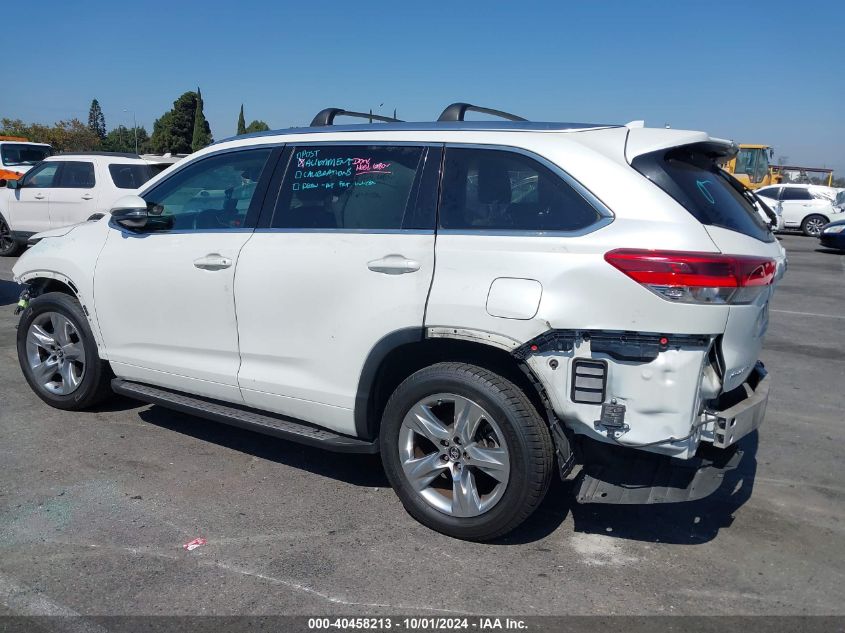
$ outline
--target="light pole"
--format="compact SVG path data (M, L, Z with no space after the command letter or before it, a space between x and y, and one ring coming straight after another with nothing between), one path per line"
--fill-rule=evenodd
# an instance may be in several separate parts
M135 153L138 154L138 146L137 129L136 116L134 110L123 109L123 112L131 112L133 116L133 127L134 135Z

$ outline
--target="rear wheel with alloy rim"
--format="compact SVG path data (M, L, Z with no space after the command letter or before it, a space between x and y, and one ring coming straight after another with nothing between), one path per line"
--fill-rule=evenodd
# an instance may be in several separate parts
M549 484L553 466L553 448L547 426L527 397L514 383L486 369L463 363L441 363L419 371L403 382L390 398L383 417L380 441L382 457L388 477L408 512L425 525L448 535L469 540L489 540L509 532L526 519L543 499Z
M53 292L33 298L23 313L18 327L17 348L20 366L29 385L40 398L55 408L77 410L92 406L111 394L110 385L112 374L107 363L99 358L96 344L86 318L78 301L73 297L63 293Z
M821 233L821 228L829 222L824 216L814 214L806 217L803 221L801 227L802 230L805 235L813 237L818 237Z
M0 256L4 257L15 256L22 250L22 246L12 235L11 230L6 220L0 215Z

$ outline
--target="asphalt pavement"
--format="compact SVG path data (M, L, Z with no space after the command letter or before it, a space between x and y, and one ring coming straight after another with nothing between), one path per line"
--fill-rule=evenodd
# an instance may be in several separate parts
M0 260L0 614L366 614L845 614L845 503L845 423L841 401L845 368L845 255L820 251L814 238L783 236L791 264L772 304L770 329L762 356L774 380L766 420L760 432L743 440L744 458L739 470L714 497L699 502L661 506L582 506L574 503L569 485L556 481L540 510L519 530L494 544L470 544L433 533L409 517L388 485L377 457L340 455L308 448L120 398L93 412L69 413L50 409L31 392L20 374L15 348L17 286L8 281L12 260ZM189 552L182 546L198 537L207 541Z

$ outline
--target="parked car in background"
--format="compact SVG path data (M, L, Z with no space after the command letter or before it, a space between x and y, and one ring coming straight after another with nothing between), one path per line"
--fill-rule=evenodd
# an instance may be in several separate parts
M178 154L167 153L163 154L142 154L140 157L148 162L152 170L154 175L156 175L189 155L187 154Z
M136 190L154 175L148 163L135 154L97 153L73 154L69 153L48 157L33 167L19 180L8 181L6 187L0 190L0 256L14 256L24 247L31 236L39 232L83 222L96 215L106 213L117 199Z
M739 460L732 448L763 421L770 384L759 358L775 283L785 271L785 253L743 188L715 162L735 150L733 144L701 132L607 125L532 123L502 112L507 121L463 121L465 110L495 111L459 103L447 107L436 122L333 126L336 108L319 112L311 127L239 136L198 151L115 204L109 217L45 234L12 268L23 288L16 348L23 373L34 392L52 407L79 411L113 392L338 452L380 453L388 478L408 512L427 526L460 539L487 540L503 535L524 521L540 504L556 471L563 478L579 463L578 500L584 503L651 503L690 500L712 494Z
M823 185L809 184L806 185L812 194L817 197L822 197L832 201L832 203L840 192L845 191L841 188Z
M845 219L828 224L822 228L820 236L820 244L824 247L842 251L845 251Z
M845 217L842 210L835 208L833 202L827 195L813 191L813 185L793 184L781 184L762 188L754 192L759 196L772 208L779 207L785 229L800 229L805 235L816 237L820 234L822 227L829 222Z
M49 156L54 152L49 144L29 142L25 137L0 136L0 181L17 180L27 172L34 165ZM5 186L5 182L1 182L0 186Z

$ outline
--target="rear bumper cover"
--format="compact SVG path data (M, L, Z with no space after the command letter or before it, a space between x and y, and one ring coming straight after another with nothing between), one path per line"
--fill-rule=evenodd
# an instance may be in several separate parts
M577 482L576 497L579 503L632 504L672 503L698 500L711 495L722 486L728 473L738 467L743 457L743 451L734 447L738 442L758 428L764 419L770 385L768 376L762 364L758 362L748 380L739 389L727 394L730 405L723 410L707 412L712 419L708 421L713 447L704 446L692 459L684 460L590 442L582 443L582 458L584 466ZM744 398L737 392L741 389L746 394Z

